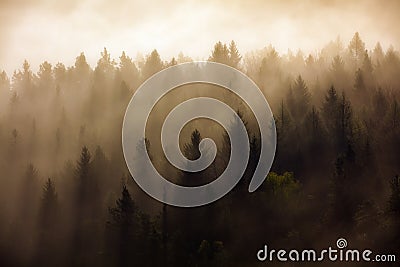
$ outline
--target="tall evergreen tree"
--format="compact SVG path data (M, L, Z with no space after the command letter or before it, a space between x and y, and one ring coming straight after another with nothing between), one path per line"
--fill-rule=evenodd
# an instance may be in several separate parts
M78 179L78 183L81 188L82 191L83 189L82 196L86 193L86 188L89 184L90 174L90 172L91 154L86 146L84 146L81 151L80 159L77 163L76 172L76 176Z
M199 148L200 143L202 139L200 132L196 129L191 134L190 142L185 144L183 149L183 153L186 158L190 160L195 160L199 158L201 156ZM204 183L207 179L207 178L204 171L199 173L195 173L187 172L184 171L182 174L181 180L185 186L197 186Z
M226 44L222 44L222 42L218 41L214 46L214 48L210 57L209 56L209 61L216 62L224 64L230 65L230 52Z
M368 76L366 77L371 77L373 73L373 65L370 57L367 50L365 50L363 58L363 60L361 68L364 74Z
M380 65L382 62L384 58L384 53L381 45L378 41L373 51L373 55L372 60L373 58L373 63L376 65Z
M13 89L17 92L21 92L26 95L30 97L34 96L34 76L31 69L30 65L27 60L24 60L22 68L22 71L18 69L18 72L15 71L12 78L12 89Z
M163 61L162 63L159 53L156 51L158 50L153 50L150 55L149 54L146 58L146 60L141 70L142 76L143 81L151 76L164 68Z
M76 83L73 85L80 89L84 89L88 86L90 75L92 71L92 70L87 61L86 58L85 54L82 52L76 59L72 73L73 73L73 81Z
M110 224L124 228L132 226L137 223L137 219L138 211L136 206L125 184L122 189L121 197L116 201L116 206L109 209L109 211L111 218Z
M365 94L366 86L364 81L364 77L363 73L361 69L358 69L355 76L355 82L354 86L357 91Z
M343 149L344 148L348 147L349 143L353 142L352 141L353 133L353 113L352 109L351 104L347 99L347 98L344 92L342 92L342 96L340 97L338 105L339 105L338 109L339 115L338 147Z
M297 124L301 124L305 116L308 112L310 107L311 95L306 84L300 74L295 81L292 87L289 92L288 99L288 106L291 114L296 123Z
M2 95L4 91L5 92L9 90L10 90L10 82L8 77L5 71L1 71L3 72L0 72L0 95Z
M353 37L349 44L349 51L353 59L355 64L355 68L357 69L360 67L360 63L362 62L364 54L365 49L365 45L363 41L362 41L358 32L356 32Z
M199 146L202 139L200 133L196 128L192 133L191 138L191 142L187 144L185 144L184 149L185 156L187 156L187 158L191 160L195 160L199 158L200 156Z
M329 135L334 135L336 134L336 130L338 126L338 118L337 114L338 110L338 97L337 92L334 86L332 85L328 91L325 97L325 101L323 102L322 109L322 114L326 129L327 129Z
M132 59L123 52L122 51L122 55L120 57L119 70L121 77L122 80L127 84L128 88L132 88L134 90L138 87L140 80L139 81L140 78L139 71Z
M242 58L237 48L236 43L232 40L229 46L229 64L231 67L238 68L239 66L239 64Z
M44 183L43 190L41 201L39 214L38 235L38 241L36 259L36 265L40 266L59 265L60 261L61 252L59 246L60 238L61 234L59 231L60 229L58 223L61 222L57 219L59 219L58 199L54 183L50 178Z
M42 90L48 91L50 89L54 89L51 87L55 86L53 84L54 81L53 76L53 70L52 66L49 62L45 61L39 66L39 70L37 74L37 75L39 82L39 89Z
M340 55L336 55L333 59L332 61L331 70L333 72L339 76L341 75L345 72L344 63L344 62Z
M52 227L55 222L57 218L58 206L58 198L55 187L54 182L49 178L46 182L43 188L43 189L40 212L41 227L45 228L49 228Z
M110 219L108 225L113 234L117 238L112 241L115 246L117 255L116 254L120 266L128 266L135 263L140 263L138 256L138 250L140 246L138 239L139 230L139 215L138 210L125 184L122 189L121 197L117 199L115 207L109 208Z

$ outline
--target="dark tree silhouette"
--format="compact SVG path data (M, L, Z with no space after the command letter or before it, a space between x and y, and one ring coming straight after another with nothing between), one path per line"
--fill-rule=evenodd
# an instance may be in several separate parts
M383 177L392 177L399 172L400 136L399 88L400 54L393 46L384 51L378 42L373 50L367 50L357 32L348 47L344 47L339 38L329 43L318 51L305 55L302 51L279 53L270 45L261 49L240 54L234 41L227 44L218 41L212 49L209 60L238 68L255 81L268 101L273 112L277 131L277 150L271 172L258 190L249 195L248 185L258 160L262 142L254 115L240 98L223 90L196 84L178 88L157 104L148 124L145 142L135 147L140 155L147 153L158 171L179 184L189 186L204 184L212 181L224 171L230 158L230 139L221 127L209 127L208 121L194 121L196 130L192 132L182 131L180 140L185 140L181 148L187 159L197 159L200 155L199 146L202 137L211 135L217 146L217 158L207 169L196 174L176 170L165 158L159 140L159 128L167 112L190 97L209 94L236 109L241 119L232 123L232 129L244 122L249 137L250 157L244 176L231 192L216 202L199 208L185 209L160 204L143 192L128 174L121 145L121 128L127 104L140 83L163 68L193 60L182 53L163 62L156 49L145 57L131 58L126 52L114 59L106 48L101 51L97 62L92 68L82 52L71 66L48 61L33 67L26 61L10 76L0 71L0 266L246 266L254 264L255 254L268 237L269 245L276 247L312 247L327 244L339 236L347 237L353 247L365 247L385 252L398 251L400 237L398 209L398 177L389 183ZM33 165L26 166L27 162L34 162L41 172L54 178L45 181ZM121 191L121 180L113 177L126 177ZM40 184L44 184L42 195Z

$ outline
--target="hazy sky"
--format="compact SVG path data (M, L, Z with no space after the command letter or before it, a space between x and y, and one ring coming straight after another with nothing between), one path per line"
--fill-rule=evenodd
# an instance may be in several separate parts
M271 43L281 53L287 52L288 47L295 50L299 48L307 52L314 52L325 44L339 35L346 45L355 31L359 31L368 48L372 48L379 39L385 49L392 43L398 49L400 37L400 1L297 1L293 0L275 1L250 0L246 1L232 0L216 1L212 0L194 1L163 1L109 0L0 0L0 69L5 69L11 76L11 71L21 66L23 59L27 58L35 71L40 63L47 60L54 64L61 61L69 65L74 63L76 57L81 51L85 52L90 64L94 65L99 57L103 47L107 47L113 58L118 58L123 50L135 58L138 51L146 54L156 47L165 61L181 52L195 58L207 58L215 42L219 40L227 42L232 39L236 41L242 54L253 49L259 49Z

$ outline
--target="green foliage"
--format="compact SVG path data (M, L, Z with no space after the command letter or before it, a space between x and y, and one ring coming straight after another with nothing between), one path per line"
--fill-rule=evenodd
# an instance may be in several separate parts
M270 172L267 177L264 187L269 196L275 198L279 201L289 201L296 194L300 191L300 183L294 178L294 174L290 172L286 172L282 175L279 175L273 172Z

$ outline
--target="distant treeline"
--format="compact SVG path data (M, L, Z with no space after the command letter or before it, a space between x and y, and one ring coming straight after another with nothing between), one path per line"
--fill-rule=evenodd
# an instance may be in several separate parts
M46 61L40 65L38 73L33 73L27 61L9 77L0 71L0 266L257 266L256 252L266 243L274 247L316 248L334 246L338 237L345 237L353 248L368 248L380 253L400 254L400 109L400 54L392 47L384 51L379 43L371 50L366 49L360 35L356 32L349 44L345 45L338 39L331 42L315 54L305 55L300 51L281 55L271 46L241 56L234 41L228 44L216 43L208 60L229 65L242 71L254 80L270 103L276 122L278 137L276 156L271 172L259 190L250 194L247 189L259 156L260 135L252 114L240 100L213 87L190 86L183 88L159 107L160 112L152 115L153 123L159 123L175 103L193 95L209 93L232 105L246 124L251 146L251 153L247 170L237 187L221 200L203 207L189 209L166 206L152 199L140 190L129 175L122 153L121 134L123 116L130 98L141 83L161 69L193 60L183 54L164 62L156 50L145 57L134 60L124 53L115 61L105 48L95 67L89 66L83 52L78 56L73 67L58 63L54 66ZM203 136L217 135L218 156L212 165L202 173L192 174L174 170L166 161L159 144L157 133L151 133L147 143L153 163L177 183L190 185L210 181L224 170L230 155L230 144L225 132L216 126L210 130L205 121L192 125L181 137L183 153L191 160L199 157L198 146Z

